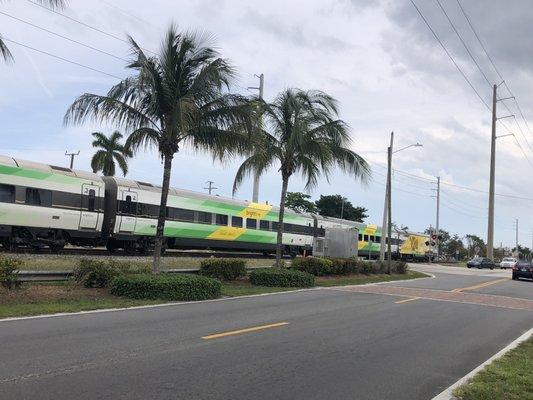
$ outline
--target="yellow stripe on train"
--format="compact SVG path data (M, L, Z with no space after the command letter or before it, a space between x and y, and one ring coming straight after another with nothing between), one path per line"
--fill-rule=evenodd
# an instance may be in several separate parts
M261 219L265 217L272 208L272 206L267 204L257 203L251 203L237 215L246 218L257 219Z
M246 229L237 227L220 227L209 235L208 234L207 239L220 240L231 240L229 241L236 240L240 236L245 233Z

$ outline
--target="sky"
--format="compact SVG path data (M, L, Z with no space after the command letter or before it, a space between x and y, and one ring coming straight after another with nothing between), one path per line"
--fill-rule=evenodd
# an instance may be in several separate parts
M68 167L65 151L79 151L74 168L90 170L91 132L100 131L108 134L116 128L111 125L64 126L63 117L69 105L84 92L103 94L115 83L131 74L125 67L131 56L125 35L131 35L144 48L157 53L164 31L172 21L181 29L211 33L216 49L235 66L239 74L232 91L249 95L256 93L246 88L259 85L255 74L265 73L265 100L272 100L283 88L320 89L340 101L340 117L349 124L354 149L370 163L374 175L366 185L337 170L309 193L314 200L322 194L340 194L370 211L367 222L381 224L385 183L386 148L393 130L395 150L419 142L424 146L401 150L393 156L393 222L421 232L436 220L436 176L442 177L440 227L458 235L476 234L486 239L491 121L490 107L492 100L492 84L500 84L498 98L511 97L506 84L516 98L498 102L498 117L515 116L499 120L497 135L515 134L497 139L496 164L495 245L511 246L515 241L515 219L519 220L519 243L530 247L533 240L533 174L533 119L533 6L529 0L413 0L482 100L475 93L447 55L409 0L326 0L322 1L166 0L71 0L61 16L25 0L13 0L0 2L0 30L15 58L15 64L0 63L0 154ZM241 159L214 164L210 156L184 148L174 159L171 182L174 187L203 191L207 180L215 181L217 195L230 196L234 175ZM142 151L131 160L128 178L160 184L163 168L156 152ZM261 178L260 200L278 204L281 180L275 168ZM235 197L251 200L252 181L245 181ZM496 68L496 72L461 11L462 6ZM291 179L289 191L304 191L304 183L300 177ZM27 24L32 24L92 47L88 48ZM439 2L462 38L471 57L440 7Z

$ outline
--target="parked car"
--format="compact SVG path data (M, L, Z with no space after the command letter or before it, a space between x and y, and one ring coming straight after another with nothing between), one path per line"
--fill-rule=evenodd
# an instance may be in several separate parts
M467 262L467 267L470 268L479 268L477 269L486 268L490 268L491 270L495 268L495 263L491 260L489 258L481 257L477 257Z
M500 263L500 268L503 269L511 268L512 269L518 262L519 261L515 258L509 257L505 257Z
M512 278L513 280L517 280L521 278L533 279L533 266L531 263L523 262L518 262L512 269Z

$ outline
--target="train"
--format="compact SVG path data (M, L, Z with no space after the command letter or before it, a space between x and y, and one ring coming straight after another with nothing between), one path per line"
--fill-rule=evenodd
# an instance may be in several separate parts
M5 249L14 250L21 247L37 249L46 247L57 253L68 244L76 246L93 247L105 246L110 252L121 250L131 254L145 254L153 249L162 187L150 183L117 177L103 176L90 172L30 161L0 155L0 242ZM256 203L170 187L167 205L164 235L164 249L197 249L230 250L270 253L275 252L279 212L279 208L270 204ZM324 236L327 228L357 229L359 233L358 242L359 255L368 258L378 258L381 229L374 225L289 210L284 215L283 252L290 255L312 254L314 238ZM394 257L404 259L424 258L428 255L427 235L414 232L400 231L391 242Z

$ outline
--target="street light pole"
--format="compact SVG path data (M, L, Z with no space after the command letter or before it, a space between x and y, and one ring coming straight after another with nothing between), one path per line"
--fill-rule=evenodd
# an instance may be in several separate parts
M392 159L392 155L393 151L392 144L392 138L391 140L391 144L388 149L388 168L387 191L388 195L387 200L387 214L388 218L387 225L387 273L391 275L391 240L392 232L391 203L391 197Z
M259 199L258 200L259 192L259 185L260 177L258 173L254 172L253 181L253 185L252 202L257 203ZM259 75L254 75L259 78L259 87L250 87L247 89L255 89L259 91L259 99L261 100L263 99L264 85L264 74L262 73Z

